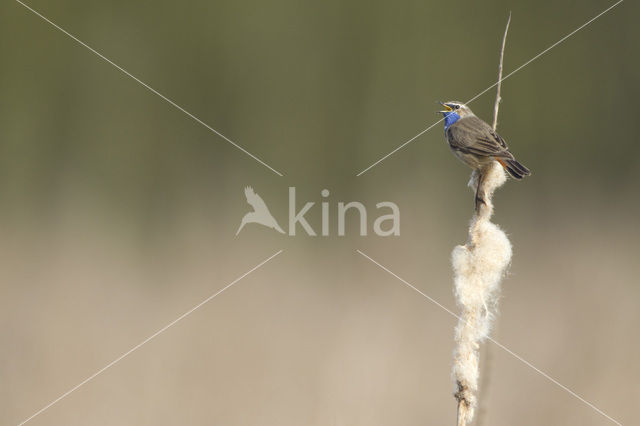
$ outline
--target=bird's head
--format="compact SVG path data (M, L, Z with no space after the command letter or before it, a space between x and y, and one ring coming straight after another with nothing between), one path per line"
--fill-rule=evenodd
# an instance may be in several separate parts
M472 111L464 104L460 102L454 101L444 102L446 103L440 102L440 103L445 109L439 112L446 118L451 115L457 115L460 119L465 117L474 115Z

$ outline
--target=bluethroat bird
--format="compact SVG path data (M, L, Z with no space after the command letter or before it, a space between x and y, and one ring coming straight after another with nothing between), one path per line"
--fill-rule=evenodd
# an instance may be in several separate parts
M531 174L529 169L517 161L510 151L504 139L493 130L491 126L479 118L464 104L452 101L440 104L446 109L438 112L444 115L444 126L445 136L452 151L460 160L479 173L478 182L478 189L476 193L476 209L479 203L485 203L481 191L482 174L483 168L495 160L514 178L518 180Z

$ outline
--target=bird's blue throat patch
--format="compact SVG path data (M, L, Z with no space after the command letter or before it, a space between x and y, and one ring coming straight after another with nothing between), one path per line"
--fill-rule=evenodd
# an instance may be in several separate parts
M460 115L453 111L448 111L450 112L445 112L443 113L444 117L445 125L444 129L445 135L449 127L461 118Z

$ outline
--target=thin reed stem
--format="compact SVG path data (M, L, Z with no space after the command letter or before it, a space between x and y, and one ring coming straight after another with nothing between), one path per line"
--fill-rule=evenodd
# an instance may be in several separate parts
M494 131L497 129L497 123L498 117L499 105L502 99L501 96L501 90L503 70L503 64L504 52L506 43L507 35L509 29L511 18L511 13L510 11L508 18L503 37L502 42L500 53L498 73L498 79L497 83L496 96L494 106L493 122L492 127Z
M481 170L473 172L469 185L476 188L476 200L481 193L484 203L476 203L476 210L469 231L469 241L463 246L457 246L452 253L452 260L454 271L454 283L457 302L462 309L462 314L455 333L456 346L453 371L456 387L455 397L457 401L457 426L467 426L472 420L478 403L479 355L480 343L488 336L493 318L492 306L496 303L502 277L511 259L511 245L506 235L495 225L489 221L493 212L492 196L495 190L505 182L506 178L502 167L494 161ZM492 128L496 131L500 101L504 53L511 16L510 12L501 43L498 73L498 78ZM484 374L489 374L489 365Z

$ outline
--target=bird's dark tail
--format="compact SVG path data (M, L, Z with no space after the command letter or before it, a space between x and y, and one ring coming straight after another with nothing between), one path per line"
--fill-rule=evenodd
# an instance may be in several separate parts
M514 159L497 159L500 163L508 172L514 179L520 180L524 177L530 175L531 173L529 169Z

